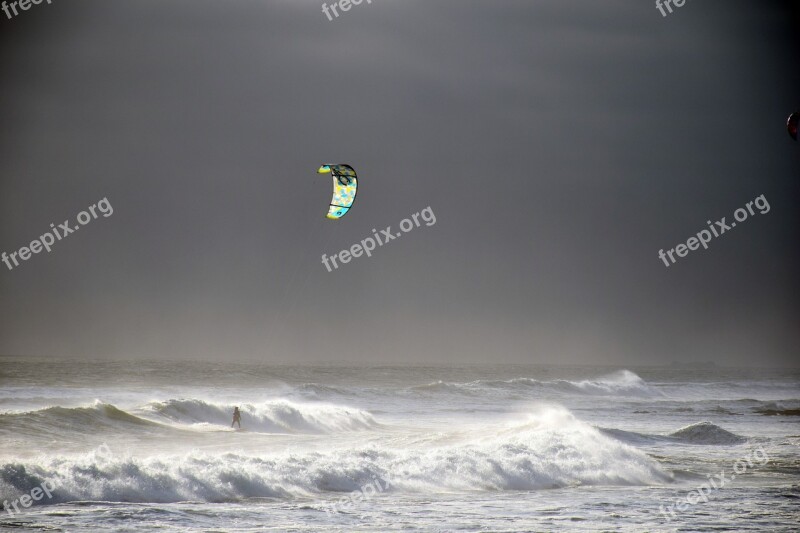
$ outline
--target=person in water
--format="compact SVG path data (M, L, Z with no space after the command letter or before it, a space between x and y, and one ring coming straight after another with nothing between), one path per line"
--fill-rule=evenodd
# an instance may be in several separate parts
M241 417L241 413L239 410L238 406L234 408L233 417L233 421L231 425L232 429L234 426L234 424L238 424L240 430L241 428L241 423L240 421Z

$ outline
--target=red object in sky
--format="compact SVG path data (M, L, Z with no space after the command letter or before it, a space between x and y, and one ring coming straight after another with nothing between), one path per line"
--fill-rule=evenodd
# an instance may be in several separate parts
M795 112L788 118L787 123L787 128L790 135L794 140L798 140L798 124L800 121L800 112Z

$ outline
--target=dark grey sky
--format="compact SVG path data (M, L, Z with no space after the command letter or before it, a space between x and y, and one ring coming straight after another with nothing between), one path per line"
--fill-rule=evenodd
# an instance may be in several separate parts
M604 1L372 0L329 22L318 1L85 1L36 5L12 20L0 19L0 251L11 252L106 196L115 210L13 270L0 267L0 353L83 357L244 358L272 361L581 362L623 364L710 360L725 364L796 364L800 334L799 178L800 148L784 131L785 116L800 106L800 52L797 15L789 1L692 0L665 19L652 2ZM430 205L438 220L330 273L320 263L321 253L332 254ZM772 206L667 269L656 254L671 248L763 193ZM350 162L359 171L361 187L354 210L338 223L324 219L331 183L314 170L326 162Z

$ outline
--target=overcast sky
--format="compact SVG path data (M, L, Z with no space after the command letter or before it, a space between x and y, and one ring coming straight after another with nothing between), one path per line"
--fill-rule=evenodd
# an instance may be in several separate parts
M0 251L11 253L106 196L114 210L11 270L0 262L0 354L49 356L253 359L263 361L492 362L647 364L693 361L756 365L797 365L800 336L800 146L785 133L785 117L800 106L800 23L790 1L693 0L664 18L651 1L372 0L329 22L318 0L57 1L0 20ZM418 228L329 274L320 261L430 205L437 224ZM667 269L657 252L677 245L763 193L770 206ZM331 178L314 173L321 163L351 163L359 173L359 195L353 210L341 221L326 220Z

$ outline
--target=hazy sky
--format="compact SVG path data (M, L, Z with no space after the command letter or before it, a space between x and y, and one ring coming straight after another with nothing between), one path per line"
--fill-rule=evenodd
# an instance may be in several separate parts
M106 196L114 210L10 271L0 262L0 354L85 357L224 358L272 361L498 362L647 364L711 360L723 364L797 364L800 335L800 146L785 133L785 117L800 106L800 23L790 1L691 0L665 19L650 1L503 0L372 0L329 22L318 0L54 1L0 22L0 251L13 252ZM320 261L429 205L437 219L329 274ZM757 214L666 269L657 253L677 245L763 193L771 208L767 215ZM340 222L325 220L331 179L314 173L321 163L351 163L360 174L356 207Z

